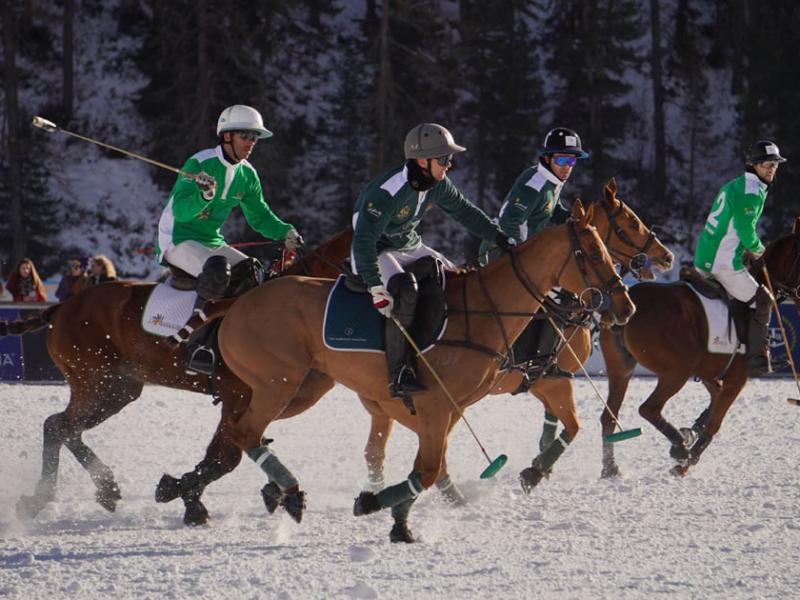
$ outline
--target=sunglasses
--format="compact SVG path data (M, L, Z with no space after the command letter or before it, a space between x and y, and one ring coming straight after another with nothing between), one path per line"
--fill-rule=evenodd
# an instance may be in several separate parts
M259 138L260 133L253 131L236 131L235 133L242 139L249 142L256 142Z
M777 168L779 164L779 161L775 160L766 160L768 161L763 161L760 163L763 167L768 168Z
M557 156L552 158L552 162L556 165L560 167L564 167L566 166L573 167L576 163L578 159L574 156Z
M438 157L434 159L439 165L443 167L447 167L452 166L453 155L449 154L444 156Z

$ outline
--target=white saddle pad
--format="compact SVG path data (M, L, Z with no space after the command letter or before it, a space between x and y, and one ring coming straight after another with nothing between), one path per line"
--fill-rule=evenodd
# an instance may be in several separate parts
M701 302L705 311L708 328L707 350L711 353L731 354L736 351L741 354L745 352L744 343L740 346L735 326L729 320L727 305L720 300L708 298L698 292L691 284L684 282L695 294Z
M142 319L142 327L146 332L163 337L171 336L181 329L191 315L197 295L194 290L186 291L176 289L165 283L157 284L152 292L144 309Z

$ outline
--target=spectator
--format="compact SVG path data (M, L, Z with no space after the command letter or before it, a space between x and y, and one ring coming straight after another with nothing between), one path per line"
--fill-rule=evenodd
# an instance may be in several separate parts
M88 276L81 264L80 260L71 260L67 262L66 272L62 277L55 293L58 300L62 302L75 295L87 286L88 280Z
M46 302L46 291L31 259L27 258L23 258L19 262L14 270L8 277L6 285L15 302Z
M91 258L89 263L88 286L94 286L106 282L116 280L116 271L114 266L110 259L104 255L96 255Z

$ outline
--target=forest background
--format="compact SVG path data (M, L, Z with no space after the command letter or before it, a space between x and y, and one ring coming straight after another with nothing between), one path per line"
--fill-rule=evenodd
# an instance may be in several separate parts
M312 246L349 224L356 195L370 178L402 161L402 141L407 130L422 120L443 123L469 151L459 156L451 177L470 199L494 217L518 173L534 162L546 131L558 124L578 130L591 157L578 165L562 196L598 199L603 182L615 175L621 195L683 260L687 260L720 184L743 171L743 151L756 138L774 138L787 158L770 193L760 233L767 240L787 231L800 211L794 196L800 182L800 4L792 1L718 0L235 0L154 1L150 0L7 0L1 3L3 61L0 115L0 260L5 272L22 256L31 256L45 276L57 275L67 259L105 252L125 277L153 278L159 271L151 252L159 216L175 175L62 135L46 133L30 126L32 115L43 115L65 128L178 167L196 151L216 145L214 126L221 109L238 102L258 107L275 137L257 145L251 159L261 176L268 204L285 220L294 223ZM459 262L474 259L478 241L435 210L425 221L424 238ZM223 231L230 242L258 241L238 211Z

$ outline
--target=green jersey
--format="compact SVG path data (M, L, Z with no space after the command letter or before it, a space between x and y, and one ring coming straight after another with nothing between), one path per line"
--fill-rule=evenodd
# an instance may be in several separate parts
M714 273L724 270L733 271L745 269L742 259L744 252L759 253L764 252L764 247L756 231L756 225L762 213L767 193L767 185L760 180L756 174L748 172L743 175L724 184L720 190L713 204L697 245L694 258L694 266L703 272Z
M425 191L416 190L409 180L408 167L404 165L395 168L372 180L361 193L355 205L353 220L354 235L352 246L352 254L357 273L369 287L381 285L377 255L385 249L410 250L418 248L422 243L421 237L416 230L426 212L436 205L472 233L482 238L494 240L500 231L487 215L463 196L451 181L446 177Z
M179 176L172 190L159 222L157 248L157 257L162 263L164 255L168 250L184 241L193 240L211 248L218 247L226 243L220 231L233 208L240 205L247 221L254 230L268 239L283 240L292 226L284 222L276 216L265 202L259 177L252 165L245 160L232 164L226 158L220 145L215 148L200 151L187 160L182 170L189 173L204 172L213 177L217 183L215 196L210 202L204 199L199 188L193 180Z
M508 193L499 212L498 223L505 234L521 243L542 229L549 223L564 223L571 213L560 202L560 193L564 183L543 165L539 164L526 169L521 173ZM501 253L492 241L485 241L481 244L479 255L482 264L497 257Z

